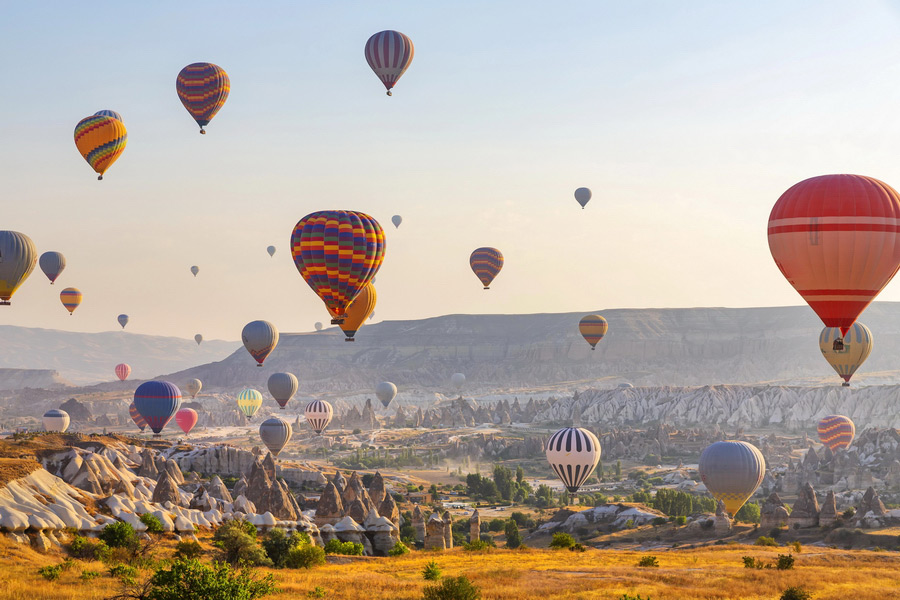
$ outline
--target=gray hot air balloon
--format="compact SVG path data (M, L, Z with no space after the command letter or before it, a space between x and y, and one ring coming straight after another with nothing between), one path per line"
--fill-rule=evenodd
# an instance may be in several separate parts
M322 323L321 322L317 322L316 321L315 326L316 331L322 331L324 327Z
M120 324L123 330L129 321L129 316L126 314L120 314L117 318L118 323Z
M462 373L454 373L451 377L451 383L456 391L460 391L466 382L466 376Z
M37 262L37 253L34 243L27 235L13 231L0 231L0 305L10 305L10 299L21 284L26 280L33 270Z
M566 427L553 434L547 443L546 456L549 463L569 492L574 493L579 489L593 472L600 459L601 449L599 441L593 433L583 428Z
M397 395L397 389L396 385L390 382L381 382L376 386L375 393L377 398L381 401L382 405L386 408Z
M203 336L200 334L196 334L194 337L195 341L197 344L198 345L200 345L203 340Z
M45 431L52 432L64 432L67 430L70 423L70 415L65 411L57 409L50 409L43 416L43 426Z
M591 189L584 187L576 189L574 196L577 202L581 205L582 209L584 209L586 205L590 200L592 196Z
M292 425L287 421L278 417L272 417L260 423L259 432L260 438L273 455L277 457L280 452L292 437Z
M62 253L54 251L49 251L41 254L39 261L39 265L41 269L48 278L52 285L61 273L66 268L66 260Z
M401 224L403 219L400 215L395 215L391 218L392 222L395 226L395 228L399 228L400 224Z
M333 416L333 407L329 402L322 400L314 400L306 405L304 415L314 432L321 435L322 432L332 420Z
M755 492L763 480L765 473L765 461L760 451L753 445L740 441L720 441L709 445L700 456L699 471L701 479L713 497L723 502L727 510L733 517L741 507Z
M298 390L298 379L291 373L279 372L271 375L268 380L267 385L270 393L283 410L288 402Z
M276 247L272 245L271 245L267 247L267 251L270 257L274 256L274 255L276 251Z
M279 339L279 332L270 322L262 320L257 320L249 323L242 329L242 340L246 349L257 362L259 367L262 367L263 363L268 355L274 350L278 343Z
M191 266L190 270L192 273L195 278L199 272L199 267L197 266Z
M202 384L201 380L195 378L190 380L189 380L185 386L185 389L189 395L190 394L192 398L195 398L202 388Z

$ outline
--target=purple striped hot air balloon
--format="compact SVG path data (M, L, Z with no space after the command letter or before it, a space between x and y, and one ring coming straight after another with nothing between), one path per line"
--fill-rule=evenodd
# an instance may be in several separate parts
M470 259L470 266L483 285L485 290L488 290L490 285L494 279L499 273L503 266L504 260L502 253L495 248L487 247L481 247L472 252Z
M138 411L134 402L132 402L129 407L129 412L130 416L134 422L139 428L142 433L146 429L147 425L146 421L141 415L139 411Z
M852 420L848 417L841 415L829 415L824 417L818 422L817 431L820 441L834 452L840 449L847 449L851 445L855 435L855 426Z
M230 80L224 69L212 63L201 62L188 65L179 72L176 82L176 88L178 96L185 108L200 126L200 133L205 134L204 126L208 125L211 120L224 105L230 91Z
M182 395L178 387L170 382L160 381L149 381L140 385L134 393L134 403L138 411L153 431L156 437L162 430L180 408Z
M410 65L414 55L414 47L410 38L399 32L392 30L385 30L372 35L367 42L365 48L365 57L370 67L386 88L388 97L392 95L391 90Z

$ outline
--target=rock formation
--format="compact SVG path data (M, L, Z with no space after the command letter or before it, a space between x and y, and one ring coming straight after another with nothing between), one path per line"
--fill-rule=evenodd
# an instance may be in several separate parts
M470 531L469 536L469 541L470 543L480 539L480 528L481 522L479 513L477 509L475 509L469 520Z
M732 532L732 521L727 511L723 502L719 499L716 510L714 525L714 530L717 536L722 537L728 535Z
M838 518L834 491L829 491L827 494L825 499L822 504L820 509L818 523L820 527L827 527L833 524Z
M782 527L787 525L789 514L783 502L776 492L772 492L761 507L761 513L760 528L767 532L774 528Z
M376 471L376 472L368 489L368 494L374 505L380 507L386 495L386 491L384 481L380 472Z
M412 525L415 530L415 539L418 544L424 544L426 537L426 528L424 516L419 505L415 505L412 514Z
M811 484L807 483L802 486L798 492L798 497L788 518L788 523L791 529L798 527L814 527L818 525L818 519L819 507L817 498Z
M444 533L444 523L442 519L437 513L432 513L425 524L425 533L424 546L425 550L442 550L446 549L446 541Z
M445 547L449 549L453 548L452 525L452 519L449 511L445 511L442 517L442 522L444 527L444 531L443 531Z
M334 525L341 520L344 514L344 507L336 486L333 482L329 482L320 497L316 507L315 518L315 522L320 528L324 525Z
M181 506L181 496L176 482L168 472L164 471L160 475L150 501L158 504L169 502L177 506Z

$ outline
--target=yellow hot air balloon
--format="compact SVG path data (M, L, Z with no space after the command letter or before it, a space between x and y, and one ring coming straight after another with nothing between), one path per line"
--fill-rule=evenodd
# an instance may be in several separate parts
M245 414L248 419L252 419L252 418L261 406L263 402L263 395L258 391L251 388L246 388L237 396L237 403L240 410Z
M350 342L355 341L354 337L357 331L373 312L375 308L377 297L376 291L374 285L369 283L361 290L359 294L351 303L348 307L345 313L343 323L339 326L346 336L345 341Z
M127 132L123 123L119 120L109 116L93 115L81 120L76 126L74 136L76 146L80 153L98 175L98 180L102 180L105 172L119 157L124 150L127 142Z
M581 319L579 326L579 330L583 337L590 345L593 351L597 343L604 337L608 330L608 323L605 318L599 315L587 315Z
M720 441L709 445L701 454L698 470L702 481L714 498L723 502L727 511L733 516L754 493L762 482L765 474L765 461L760 451L754 445L740 441Z
M83 298L83 294L79 289L72 287L67 287L60 294L60 299L65 308L69 311L71 316L81 303Z
M0 231L0 305L10 305L10 299L17 289L28 277L34 269L38 259L37 251L33 242L27 235L13 231Z
M824 328L820 334L819 345L824 358L844 380L843 386L848 387L850 379L857 370L867 359L873 349L873 337L871 331L863 324L858 321L851 326L846 335L842 336L839 328ZM835 340L843 337L843 348L835 351Z

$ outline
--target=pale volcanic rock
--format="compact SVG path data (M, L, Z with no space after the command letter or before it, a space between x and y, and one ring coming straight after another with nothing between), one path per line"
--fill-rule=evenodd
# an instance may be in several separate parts
M175 505L180 505L181 501L180 491L176 482L168 472L164 471L159 477L150 502L161 504L165 502L170 502Z
M469 529L470 527L469 539L470 543L480 539L480 528L481 522L479 513L477 509L475 509L472 514L469 520Z
M255 514L257 510L254 504L243 495L239 495L235 500L233 504L234 511L239 511L247 515L251 514Z
M245 475L242 475L238 481L235 484L231 492L231 496L234 498L244 494L246 491L248 483Z
M391 521L384 517L377 517L374 521L366 527L367 532L372 535L372 545L374 554L382 556L386 556L391 549L399 542L399 533L398 529Z
M819 527L826 527L832 525L837 520L838 516L834 491L829 491L821 506L821 509L819 513Z
M363 544L365 529L354 520L347 515L334 524L334 530L338 538L343 542L353 542Z
M166 470L178 486L185 483L184 477L182 472L177 462L172 459L167 459L165 465Z
M717 504L717 507L715 515L714 528L716 535L720 537L728 535L732 532L732 521L727 511L723 502L720 499Z
M788 518L788 523L791 528L796 526L803 527L814 527L818 525L818 519L819 507L815 492L810 484L806 483L800 488L797 499Z
M159 470L157 469L156 462L149 448L145 448L141 455L141 465L138 470L137 475L140 477L145 477L153 479L157 479L159 475Z
M437 513L433 513L428 519L425 524L425 535L424 546L425 550L442 550L446 549L446 540L444 532L444 522Z
M424 544L426 536L426 525L424 516L418 503L414 508L412 514L412 525L415 531L415 539L417 543Z
M789 514L783 502L777 494L773 491L761 507L761 515L760 528L765 531L769 531L773 528L780 527L787 525Z
M360 523L364 521L369 511L367 510L365 506L359 498L355 498L346 508L345 514L358 523Z
M375 507L380 507L387 494L383 477L377 470L368 489L368 494Z
M318 501L315 514L315 524L321 528L327 524L333 525L340 521L344 514L344 507L336 486L333 482L329 482Z
M452 527L452 518L449 511L445 511L442 517L442 521L444 525L444 533L443 531L445 546L448 550L449 549L453 548Z
M378 510L379 515L388 519L399 529L401 517L399 510L395 501L391 494L387 493Z
M212 497L225 502L233 502L233 497L223 482L219 475L215 475L206 486L206 490Z

